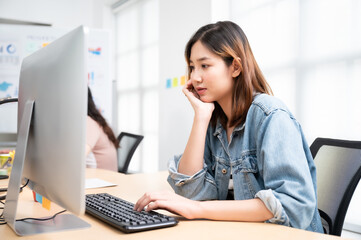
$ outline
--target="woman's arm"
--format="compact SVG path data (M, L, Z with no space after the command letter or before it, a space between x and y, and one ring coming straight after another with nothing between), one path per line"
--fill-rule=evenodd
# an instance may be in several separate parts
M91 151L91 147L87 144L86 143L85 156L89 156L88 155Z
M273 215L267 208L261 200L257 198L253 199L245 200L235 200L211 201L199 202L200 208L200 216L196 218L205 218L215 220L237 221L258 222L262 222L267 220L273 217Z
M257 137L258 154L257 164L264 181L264 189L256 193L256 196L263 201L267 208L271 210L274 216L269 222L276 223L303 229L309 227L317 208L316 188L314 184L315 178L315 174L311 175L311 171L310 166L313 166L313 160L309 152L308 146L304 143L304 138L299 125L286 111L279 110L275 110L265 118L259 128L255 129Z
M168 192L159 192L147 193L142 196L135 205L134 210L141 211L147 205L146 211L158 209L165 209L189 219L209 219L213 220L236 221L263 222L273 217L273 214L271 213L260 199L241 200L207 201L197 201L191 200L171 192L167 191Z
M208 122L198 118L196 115L194 119L191 132L185 149L179 164L178 168L178 172L190 176L194 174L203 168L203 162L205 141L208 124Z
M98 123L94 120L91 117L87 116L86 129L86 149L85 147L86 155L87 157L89 153L90 153L96 144L100 136L100 134L102 130Z
M194 174L203 168L203 161L205 141L207 129L214 109L214 103L205 103L200 100L195 94L192 90L192 84L190 80L189 80L183 89L183 92L186 96L190 102L195 112L195 114L192 129L185 149L182 157L179 164L178 172L187 175L192 175Z

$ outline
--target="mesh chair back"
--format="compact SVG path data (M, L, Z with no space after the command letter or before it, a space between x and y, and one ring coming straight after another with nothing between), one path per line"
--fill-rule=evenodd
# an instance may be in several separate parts
M317 187L318 205L325 233L340 236L342 231L343 226L346 213L353 194L361 176L361 142L339 140L333 139L317 138L310 148L314 158L317 171Z
M127 173L130 162L133 155L138 146L144 137L145 136L123 132L122 131L118 137L120 148L119 146L117 155L118 159L118 172L125 173Z

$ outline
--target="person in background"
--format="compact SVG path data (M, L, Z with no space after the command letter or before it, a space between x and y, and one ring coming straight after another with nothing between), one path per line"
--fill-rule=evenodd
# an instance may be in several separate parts
M119 147L119 143L112 130L109 126L104 118L98 110L95 105L90 88L88 86L88 109L87 126L86 149L87 163L87 167L93 167L117 171L117 148ZM93 159L95 162L90 161Z
M146 207L147 212L154 209L165 209L191 219L206 219L230 221L268 222L316 232L323 232L317 205L316 184L316 169L307 143L299 124L283 102L272 96L272 92L256 62L245 34L239 26L229 20L201 27L192 37L186 46L185 56L188 67L188 80L183 90L194 110L193 126L183 154L170 160L168 181L175 192L150 192L143 195L136 203L134 209L140 211Z

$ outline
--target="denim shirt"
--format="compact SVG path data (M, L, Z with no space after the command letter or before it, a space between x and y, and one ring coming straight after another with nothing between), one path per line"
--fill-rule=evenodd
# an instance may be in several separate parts
M321 221L317 207L316 184L316 169L306 140L299 124L281 101L274 97L266 94L260 94L255 96L247 114L245 124L234 128L228 144L227 133L219 122L215 128L210 125L207 130L204 157L204 167L192 176L188 176L178 172L178 165L182 155L176 156L169 161L169 174L168 181L176 193L188 198L196 200L223 200L227 199L229 179L232 173L234 188L234 199L241 200L259 198L273 215L267 222L323 233Z

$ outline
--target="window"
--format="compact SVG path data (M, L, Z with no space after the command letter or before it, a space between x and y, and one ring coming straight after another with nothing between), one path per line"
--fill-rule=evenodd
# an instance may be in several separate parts
M361 139L361 108L359 104L361 100L361 96L358 92L361 86L360 80L361 76L361 30L361 2L357 0L259 0L255 1L239 0L230 0L231 19L240 25L248 37L253 51L258 62L273 90L276 97L281 98L288 106L302 125L310 145L316 137L326 137L346 139Z
M117 126L118 132L127 132L145 135L144 138L132 159L129 169L130 172L150 172L158 170L158 116L159 66L158 51L159 53L159 12L158 14L159 4L158 0L144 0L140 1L133 1L121 7L115 12L116 22L116 51L117 73L118 119Z

